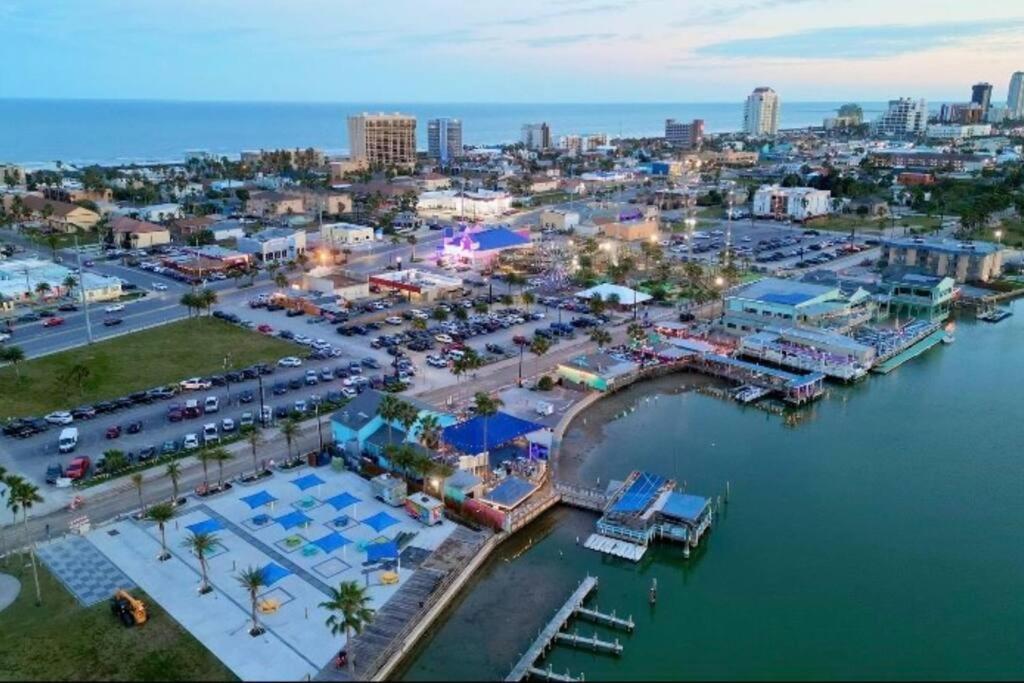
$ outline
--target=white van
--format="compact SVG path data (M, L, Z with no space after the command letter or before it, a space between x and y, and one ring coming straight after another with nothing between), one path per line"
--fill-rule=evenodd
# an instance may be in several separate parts
M77 446L79 435L78 429L73 427L72 427L62 429L59 439L59 452L64 453L72 452Z

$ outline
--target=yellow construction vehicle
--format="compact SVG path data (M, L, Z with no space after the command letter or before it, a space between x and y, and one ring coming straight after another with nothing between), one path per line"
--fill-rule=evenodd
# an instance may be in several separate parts
M119 588L111 599L111 605L112 613L121 620L123 624L127 627L144 624L147 620L147 612L145 604L140 600L135 598L127 591Z

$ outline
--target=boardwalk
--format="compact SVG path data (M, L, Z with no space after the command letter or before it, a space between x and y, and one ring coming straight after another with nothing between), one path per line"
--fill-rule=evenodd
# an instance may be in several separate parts
M510 681L521 681L529 675L534 668L534 664L545 652L561 631L565 624L597 586L598 578L587 576L566 602L545 626L531 645L517 662L505 680Z

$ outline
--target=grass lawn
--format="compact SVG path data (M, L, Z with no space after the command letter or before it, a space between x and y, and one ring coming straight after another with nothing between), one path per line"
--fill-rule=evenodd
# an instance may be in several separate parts
M56 233L56 245L57 249L73 248L75 245L75 234ZM79 246L98 243L98 234L94 231L88 231L84 230L77 234ZM46 235L38 231L26 231L26 233L35 243L44 248L49 249L50 246Z
M889 226L889 221L874 220L853 215L831 215L826 217L818 218L808 221L804 227L810 229L826 230L847 232L855 228L858 233L878 233L884 228Z
M972 235L973 239L995 242L999 241L994 234L996 229L1001 230L1001 241L1004 246L1015 247L1020 247L1024 246L1024 220L1018 219L1004 220L998 228L987 228L975 231Z
M264 335L218 319L205 317L176 322L20 363L20 381L13 367L0 368L0 417L40 415L50 411L122 396L130 393L180 381L191 376L214 374L224 371L224 358L230 355L230 367L241 368L259 361L274 362L285 355L295 355L302 347L280 339ZM70 372L75 366L88 368L88 375L79 385Z
M0 570L14 575L23 585L17 600L0 614L0 680L130 680L233 681L238 679L220 661L138 588L132 593L146 603L149 619L142 627L126 628L112 616L107 602L83 609L40 562L39 573L43 604L37 608L31 567L25 566L16 555L0 562Z

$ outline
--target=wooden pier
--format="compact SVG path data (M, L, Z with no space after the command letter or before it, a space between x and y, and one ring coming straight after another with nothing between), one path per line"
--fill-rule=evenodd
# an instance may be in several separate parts
M540 678L545 677L549 680L568 681L574 680L567 674L563 677L554 678L550 676L561 676L548 670L539 669L534 666L535 662L546 652L561 632L567 622L577 611L592 591L596 589L598 582L596 577L587 576L566 602L545 626L524 654L519 659L505 680L510 681L520 681L530 675Z
M595 632L591 637L581 636L575 632L572 633L560 632L555 635L556 642L567 644L575 647L586 648L599 652L603 652L616 655L622 655L623 647L618 640L610 641L602 640Z
M626 619L616 616L614 611L610 614L603 613L595 609L590 609L580 606L576 611L576 615L590 621L614 628L618 628L630 632L634 630L635 624L631 616Z
M585 679L582 675L578 678L572 677L568 672L561 674L554 672L550 666L546 669L531 666L528 670L529 676L540 680L555 681L561 683L574 683L578 682L582 683Z

